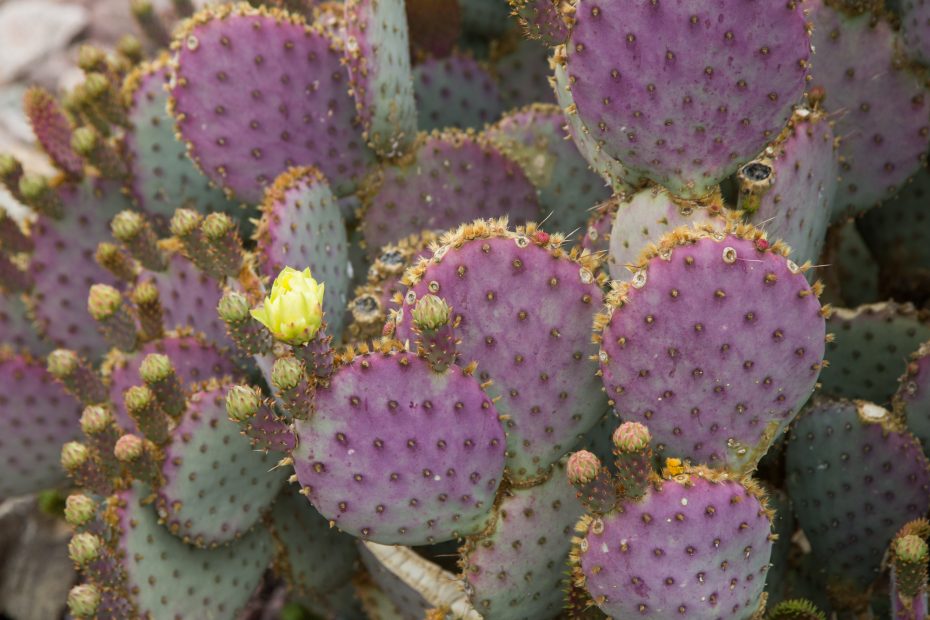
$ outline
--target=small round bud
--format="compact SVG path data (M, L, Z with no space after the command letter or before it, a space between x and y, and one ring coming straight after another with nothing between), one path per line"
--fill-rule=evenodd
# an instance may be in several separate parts
M110 83L108 79L104 74L97 72L87 73L84 85L87 95L92 99L96 99L101 97L110 90Z
M67 471L71 472L76 470L83 466L90 458L90 450L84 445L79 442L72 441L66 443L62 446L61 457L61 465Z
M155 401L155 397L153 392L148 387L144 386L132 386L124 393L124 402L128 411L131 413L141 412L151 406Z
M98 405L93 405L85 408L80 419L80 423L82 430L86 435L90 436L102 433L113 427L115 420L114 416L107 407Z
M68 545L69 556L74 563L79 566L84 566L97 559L103 546L102 540L96 535L91 533L83 532L74 535Z
M93 72L106 68L106 54L100 49L91 45L84 44L80 46L78 53L77 65L85 72Z
M21 164L14 156L5 153L0 155L0 177L20 177L23 173L23 168Z
M159 291L156 285L150 281L143 281L135 287L131 295L132 302L138 306L155 304L160 301Z
M74 527L79 527L89 522L95 517L97 508L96 502L89 496L82 494L72 494L67 497L65 504L64 514L67 522Z
M139 373L143 381L148 384L155 384L165 380L174 373L174 368L170 358L162 354L149 354L145 358L140 366Z
M144 56L144 51L141 43L138 38L132 35L125 35L117 42L117 52L133 62L140 62Z
M141 458L144 452L144 442L140 437L131 434L127 434L120 437L117 441L114 447L114 454L118 461L125 463L130 463Z
M637 422L625 422L618 427L614 432L612 438L613 443L617 450L628 453L641 452L647 448L651 441L651 436L647 427Z
M219 302L217 310L220 317L225 323L236 323L247 320L250 316L251 309L245 297L238 292L230 291L226 291Z
M911 534L899 538L894 541L894 552L897 559L904 562L913 563L927 561L928 555L928 546L926 542L918 536Z
M52 190L47 178L43 176L35 174L24 174L21 178L19 184L19 192L28 200L38 200Z
M295 388L300 382L303 377L304 371L303 365L296 357L284 357L276 360L273 366L271 380L275 388L279 390L287 390Z
M236 422L242 422L248 420L256 415L261 404L262 396L260 390L250 386L240 385L236 385L231 387L226 396L226 406L228 415L230 419Z
M421 330L433 331L442 327L448 324L451 316L451 308L443 299L431 294L426 294L417 301L412 313L413 322L416 327Z
M103 284L93 284L90 289L88 299L88 311L95 320L105 320L113 316L122 307L122 297L119 291L111 286Z
M581 450L572 454L569 458L567 465L567 473L569 481L572 485L585 485L590 483L595 480L601 467L601 463L597 456L590 452L585 450Z
M188 209L177 209L172 217L170 221L170 230L173 235L183 238L191 234L199 228L203 218L198 212Z
M223 213L216 212L208 215L205 219L201 227L203 233L209 240L217 240L222 238L233 229L235 225L230 217Z
M89 156L97 148L100 138L96 131L89 127L80 127L73 131L71 142L72 149L79 154L83 156Z
M124 210L116 215L111 222L111 230L115 238L123 242L130 242L143 231L145 224L145 220L142 215L134 211Z
M101 597L99 590L91 584L81 584L73 587L70 591L67 598L67 604L71 614L78 618L92 618L96 613Z
M64 349L58 349L49 354L47 361L47 368L50 374L56 378L62 380L70 376L79 367L79 359L76 353L70 350Z

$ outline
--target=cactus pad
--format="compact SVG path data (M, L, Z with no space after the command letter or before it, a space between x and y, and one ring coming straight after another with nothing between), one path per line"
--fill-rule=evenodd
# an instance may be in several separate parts
M831 303L849 308L880 301L879 284L880 280L879 267L859 231L854 220L833 225L828 231L821 263L826 265L822 272L826 288L825 299Z
M642 175L629 169L608 154L604 149L599 138L587 126L584 119L578 114L569 85L570 81L567 69L564 64L555 64L552 84L557 102L565 112L567 121L567 130L579 151L594 171L607 181L616 193L624 193L629 189L641 185L645 179Z
M902 189L898 195L878 208L870 210L857 222L859 230L880 267L882 290L886 297L896 299L923 300L930 296L930 239L927 235L930 191L930 171L925 167Z
M444 373L433 373L427 362L406 352L392 354L369 354L360 356L332 375L330 387L316 391L315 412L310 421L296 421L297 447L292 454L297 477L320 512L342 530L361 538L396 544L421 544L438 542L483 529L503 472L505 438L494 406L475 380L454 366Z
M505 493L497 509L497 517L494 527L486 533L468 540L462 554L462 572L468 584L472 603L485 617L519 619L541 619L557 617L563 605L562 582L567 569L573 529L584 510L567 478L562 463L554 464L549 480L530 488L513 489Z
M579 0L570 44L567 48L568 73L574 80L572 92L579 116L603 146L607 154L684 197L700 197L736 169L740 162L755 156L782 129L803 92L811 48L804 15L798 3L770 5L762 0L739 0L672 3Z
M825 330L820 301L798 268L784 257L785 247L768 244L759 230L737 224L724 232L710 228L674 231L645 255L629 283L620 284L608 297L609 311L598 319L602 326L600 355L604 384L621 419L647 424L656 441L656 452L738 472L750 471L813 391L823 361Z
M128 105L128 118L134 128L125 134L124 142L131 172L131 191L145 211L154 217L158 228L165 231L168 220L178 207L194 209L204 214L217 211L238 213L238 206L226 198L222 191L213 188L188 157L184 145L175 138L173 120L167 113L168 94L164 91L168 78L167 59L163 57L150 64L142 64L127 77L123 89L123 95Z
M62 444L80 436L79 422L82 405L65 391L47 372L43 364L23 356L2 354L0 361L0 425L4 429L0 441L0 460L4 473L0 480L0 498L8 498L41 491L64 482L64 472L59 463Z
M926 63L930 60L930 20L930 4L923 0L903 0L900 4L900 13L903 36L903 41L909 56Z
M51 345L42 339L36 330L29 315L28 309L20 296L11 294L1 294L0 299L0 341L16 351L27 351L37 356L42 356L51 351Z
M540 214L536 190L519 165L504 155L484 137L464 132L450 130L442 133L422 134L411 157L398 165L387 165L372 179L365 198L365 212L362 228L369 249L378 248L424 229L443 230L476 218L508 215L513 221L533 220Z
M923 343L911 356L894 398L894 411L904 413L907 428L920 440L925 452L930 451L930 343Z
M188 543L200 547L211 547L241 537L255 524L277 494L285 477L283 469L273 470L275 460L272 455L253 450L248 437L239 434L237 426L227 419L225 400L227 385L213 382L191 395L186 412L172 433L174 439L166 446L162 474L165 483L158 489L158 513L171 531Z
M795 111L788 126L775 142L768 147L762 157L740 168L738 179L741 185L739 208L749 213L747 220L762 228L774 239L781 239L792 248L791 258L799 264L819 260L827 228L832 217L833 200L837 188L838 162L834 136L828 119L824 114L801 108Z
M637 264L641 254L651 242L659 239L664 235L681 226L705 224L724 229L726 222L722 200L718 195L707 201L700 202L676 200L666 191L657 186L639 191L626 200L620 200L610 231L608 266L613 279L625 279L629 277L629 269Z
M32 230L35 247L30 268L35 277L35 286L30 294L38 327L56 347L70 348L89 358L97 358L109 349L86 308L87 292L90 286L96 283L114 283L112 275L95 262L94 255L99 242L112 239L109 226L112 217L131 205L114 182L88 179L79 185L63 185L57 189L64 206L63 218L55 221L40 216Z
M141 384L139 369L146 356L151 353L165 354L171 361L176 373L184 386L188 386L208 380L236 374L236 367L231 361L201 337L180 335L168 337L145 345L137 352L130 354L113 351L103 367L107 376L110 401L114 406L117 422L123 430L135 432L136 425L129 416L125 408L123 395L130 387Z
M188 21L174 44L177 54L172 78L171 109L190 154L209 178L247 202L260 203L263 188L289 167L312 164L326 175L338 195L352 192L373 156L366 146L356 119L355 105L348 93L348 75L342 63L341 45L320 26L308 27L301 18L270 9L251 9L245 3L208 8Z
M347 21L346 52L352 88L358 110L365 126L369 143L382 157L393 157L404 153L417 135L417 112L414 99L405 4L403 0L351 0L344 6Z
M494 42L491 49L491 69L498 82L505 109L511 109L525 106L535 103L555 103L555 97L548 82L551 74L548 48L540 42L517 36L514 31L506 36Z
M923 516L930 507L930 466L917 441L887 410L865 401L817 399L798 419L789 436L786 455L788 489L801 528L807 533L815 560L826 569L829 580L836 586L846 585L861 591L878 576L878 568L885 550L898 529L907 522Z
M861 212L890 197L912 175L917 172L926 151L930 119L930 103L921 78L897 60L898 37L886 19L875 17L867 12L857 16L847 16L824 0L817 0L810 5L810 17L814 27L813 42L818 54L812 70L811 88L821 88L826 92L825 111L838 113L834 129L836 134L843 137L840 147L840 181L834 209L836 216ZM858 53L864 49L870 50L869 54Z
M590 208L611 195L603 179L590 170L574 143L566 139L564 128L565 118L560 108L551 104L533 104L524 108L510 112L487 132L488 137L512 159L520 164L526 174L539 191L539 202L547 228L567 234L583 228L586 224Z
M217 315L216 308L222 295L219 282L199 269L189 260L178 252L170 253L167 269L163 272L147 272L142 275L141 280L151 279L158 289L163 313L163 321L166 329L193 329L201 333L211 342L222 348L233 346L227 334L225 325Z
M576 445L579 437L598 421L605 409L605 401L598 387L595 364L589 359L596 351L589 338L590 325L602 301L602 292L593 273L599 262L588 255L583 256L560 249L561 239L533 228L509 232L503 222L476 222L444 237L442 248L405 275L409 288L397 329L398 339L411 339L411 311L417 299L429 293L442 297L452 308L455 320L462 319L454 332L461 341L456 348L465 360L477 360L481 381L493 381L487 392L502 398L495 404L504 418L508 440L508 471L512 478L523 480L546 474L548 467ZM543 366L534 362L544 358Z
M328 325L334 334L341 331L349 283L348 268L348 242L345 226L338 205L322 175L313 168L296 168L280 175L266 194L262 209L262 218L256 233L258 264L261 275L274 279L284 267L290 266L300 270L309 267L315 278L326 285L324 304Z
M137 617L170 618L179 617L234 617L244 607L271 559L273 547L271 538L265 529L256 529L242 538L218 549L198 549L185 544L159 524L153 508L142 501L147 495L147 489L137 485L112 500L110 510L115 511L119 530L118 549L125 559L126 588L136 609Z
M355 542L351 537L336 530L301 496L293 489L285 489L278 498L268 517L276 546L275 572L284 578L292 594L301 598L320 599L350 580L354 572L357 555Z
M581 537L576 544L576 579L581 580L600 609L613 617L662 618L684 617L697 620L713 620L721 617L744 620L757 617L772 547L770 517L760 491L704 470L692 470L649 488L642 500L626 504L622 509L600 518L584 517L578 527Z
M883 302L852 309L837 309L828 322L828 330L836 334L836 340L828 344L826 354L830 364L821 374L822 392L829 396L865 399L881 405L889 404L908 355L930 337L930 327L924 313L916 311L912 305Z
M484 66L469 56L454 53L448 57L428 59L417 65L413 72L416 103L420 128L425 131L440 130L448 127L481 129L485 124L495 122L505 108L496 82Z

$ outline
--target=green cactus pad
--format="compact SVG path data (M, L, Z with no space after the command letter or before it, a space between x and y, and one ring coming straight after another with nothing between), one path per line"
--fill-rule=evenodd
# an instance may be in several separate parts
M880 275L878 265L857 228L855 221L851 220L847 222L835 224L828 231L823 255L820 262L823 266L819 270L826 285L825 301L840 306L853 308L860 305L878 302L882 299L879 289Z
M917 441L889 411L866 401L817 399L798 418L789 436L786 455L787 487L800 525L807 535L815 561L824 568L832 587L861 592L879 576L880 563L888 545L899 528L909 521L923 516L930 506L930 466Z
M329 522L316 511L305 497L299 494L296 489L288 488L280 494L268 516L268 523L276 544L275 572L285 580L293 597L322 601L340 586L349 581L354 573L357 555L355 542L353 538L330 527ZM320 562L323 557L327 562Z
M898 195L878 208L871 210L857 221L857 227L880 267L879 283L884 297L924 302L930 295L930 240L928 236L930 188L930 171L925 166L912 181L903 187Z
M165 618L210 618L232 620L245 606L271 560L273 551L272 538L265 529L258 528L226 546L215 549L199 549L185 544L160 525L153 507L143 502L149 491L140 485L135 486L110 500L108 511L116 520L118 529L117 550L122 554L126 578L125 589L131 599L138 617Z
M679 227L706 224L724 229L726 223L722 199L717 196L702 202L675 199L663 188L655 186L640 191L626 199L618 199L618 206L610 231L608 265L612 279L624 280L630 278L630 269L638 264L640 256L649 244L657 241L666 234Z
M899 380L899 385L893 400L895 413L903 413L907 428L919 438L924 449L925 453L930 452L930 342L925 342L911 355L904 374Z
M404 0L351 0L345 3L347 27L345 51L351 80L350 87L353 92L358 110L365 126L369 143L382 157L394 157L404 153L417 135L417 117L410 64L409 38Z
M184 144L176 139L173 120L167 112L168 95L164 88L169 79L166 54L153 62L144 64L133 70L124 82L123 95L129 106L128 113L133 129L125 134L124 142L131 172L130 189L144 211L153 217L157 229L165 232L168 220L177 208L182 207L196 210L204 214L217 211L244 216L245 212L235 202L228 200L221 190L211 187L207 178L202 175L187 155Z
M274 469L275 455L253 450L248 437L239 434L237 426L227 418L225 399L228 385L212 382L189 398L188 407L177 427L173 430L171 443L165 447L165 457L162 467L163 484L158 490L158 513L168 528L187 543L200 547L211 547L243 536L259 519L263 510L271 505L286 476L284 468Z
M564 470L564 463L554 464L547 481L529 488L508 490L498 504L495 526L484 534L469 539L462 551L462 570L473 606L486 617L504 620L544 620L557 618L563 607L562 583L568 568L568 560L575 525L584 512L583 506L576 498L576 491L569 483Z
M0 353L0 429L0 465L4 474L0 477L0 498L8 498L40 491L64 482L65 477L59 461L62 443L76 439L80 434L79 420L83 406L49 375L43 363L34 361L24 356Z
M325 284L324 309L330 333L341 333L345 312L349 282L348 266L349 262L347 233L338 205L321 173L314 168L294 168L280 175L266 193L262 208L262 217L256 232L258 265L260 274L271 281L287 266L300 270L309 267L315 279Z
M565 118L560 108L553 104L532 104L526 107L509 112L494 126L487 130L488 137L512 159L518 162L539 192L540 205L547 230L569 234L584 228L591 208L610 196L610 190L599 176L590 170L574 143L567 139L564 128Z
M490 67L497 80L505 108L510 109L526 106L535 103L556 103L556 98L549 83L551 74L548 49L539 41L527 39L514 32L493 42L490 57Z
M828 320L827 331L835 334L835 341L828 343L825 355L830 364L821 372L822 393L829 396L865 399L881 405L888 405L897 386L897 381L908 355L930 337L930 326L923 312L918 312L911 304L899 304L890 301L851 309L837 309Z
M36 330L27 307L21 296L12 294L0 294L0 341L16 351L26 351L40 358L52 350L51 344L44 340Z

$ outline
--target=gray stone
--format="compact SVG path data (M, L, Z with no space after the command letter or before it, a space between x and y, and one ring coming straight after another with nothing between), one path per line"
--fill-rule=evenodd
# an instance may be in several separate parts
M0 54L3 58L0 68L0 84L11 81L28 70L31 65L64 48L89 24L89 12L83 7L71 4L62 4L46 0L10 0L0 5Z

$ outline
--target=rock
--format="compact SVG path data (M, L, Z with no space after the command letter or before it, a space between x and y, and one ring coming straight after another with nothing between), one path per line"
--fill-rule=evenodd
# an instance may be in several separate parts
M89 19L88 11L84 7L67 4L61 4L47 0L11 0L0 5L0 55L4 59L0 66L0 84L11 81L24 72L34 63L39 62L49 55L66 47L71 40L87 27Z
M63 520L59 520L39 512L34 496L3 501L0 505L0 613L16 620L45 620L62 617L68 591L77 580L66 548L71 533Z

